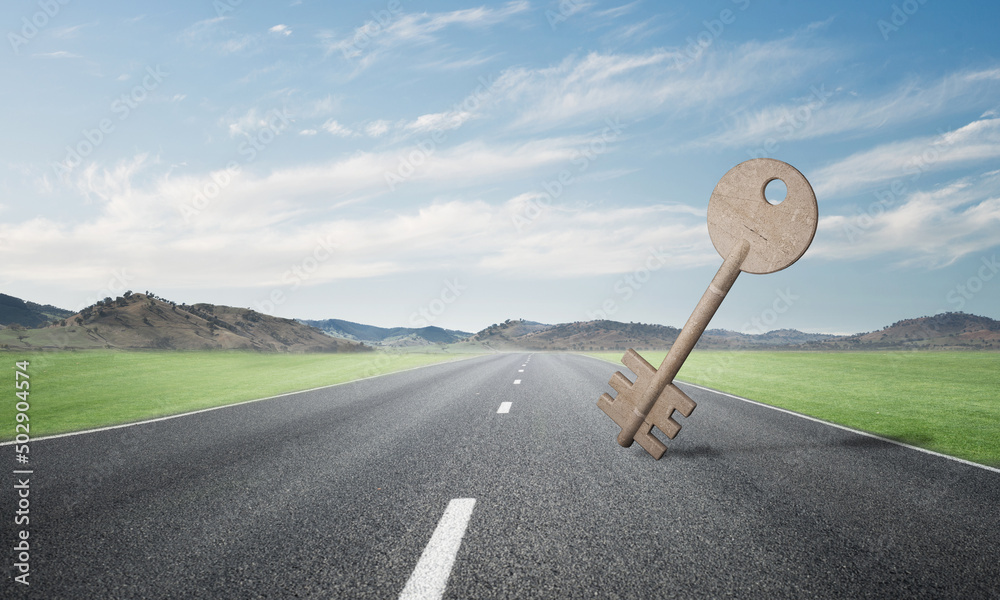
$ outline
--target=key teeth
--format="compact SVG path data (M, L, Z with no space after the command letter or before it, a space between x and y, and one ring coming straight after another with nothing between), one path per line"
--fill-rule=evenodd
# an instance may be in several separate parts
M670 384L667 389L669 389L672 396L671 401L673 407L685 417L690 417L690 416L697 405L691 398L673 384ZM667 393L666 389L661 396Z
M649 378L655 375L656 369L642 357L633 349L629 348L620 361L633 372L637 375L637 380Z
M633 386L633 382L626 377L622 372L615 372L608 384L620 394L629 389Z
M625 427L632 415L632 407L628 400L623 398L613 399L608 393L603 393L597 402L597 406L610 417L621 429L617 438L617 442L622 446L627 448L631 446L633 442L633 438L624 438Z
M648 421L642 424L634 437L635 441L651 455L654 459L658 460L662 457L666 450L666 446L651 432L652 426Z
M606 393L603 393L597 402L597 406L610 417L621 427L626 423L627 418L631 411L627 401L620 400L616 400Z
M614 399L607 393L603 393L600 397L596 405L609 416L613 418L615 417L612 413L614 410Z

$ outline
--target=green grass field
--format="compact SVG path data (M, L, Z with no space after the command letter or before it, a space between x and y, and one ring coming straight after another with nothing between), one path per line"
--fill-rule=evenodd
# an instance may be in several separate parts
M0 440L12 440L15 435L15 362L28 359L30 436L35 437L130 422L307 389L459 358L467 355L374 352L353 354L269 354L233 351L163 352L93 351L30 353L1 352L4 401L0 402Z
M702 385L946 454L993 466L1000 466L1000 352L759 352L694 351L677 375L679 380ZM665 352L641 352L648 362L658 367ZM622 352L594 354L620 364Z

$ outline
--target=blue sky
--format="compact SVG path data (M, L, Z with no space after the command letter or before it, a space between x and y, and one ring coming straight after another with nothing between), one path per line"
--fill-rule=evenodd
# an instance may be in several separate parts
M721 175L741 161L764 155L789 162L806 175L817 193L821 220L814 243L799 263L772 275L741 275L712 325L755 333L783 327L822 332L865 332L902 319L956 309L1000 319L1000 73L999 8L987 3L933 1L797 3L750 0L703 2L511 1L484 3L394 1L335 3L313 1L81 2L74 0L4 2L0 100L0 292L76 310L106 295L148 290L177 302L214 302L295 318L340 318L383 326L438 326L474 331L509 317L553 323L598 318L682 325L722 261L708 237L705 210Z

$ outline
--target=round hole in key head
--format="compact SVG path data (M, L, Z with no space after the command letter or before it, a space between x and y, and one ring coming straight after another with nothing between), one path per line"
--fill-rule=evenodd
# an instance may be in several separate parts
M765 200L772 205L776 205L784 201L787 195L787 186L780 178L775 178L768 181L765 185L763 192Z

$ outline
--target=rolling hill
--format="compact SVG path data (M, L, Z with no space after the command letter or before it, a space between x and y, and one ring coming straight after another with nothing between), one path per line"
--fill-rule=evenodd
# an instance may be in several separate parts
M407 328L403 327L387 328L361 324L338 319L328 319L324 320L301 320L300 322L319 329L334 337L358 341L374 345L390 347L418 346L438 344L451 344L470 337L471 333L454 330L447 330L434 326L419 328Z
M933 316L902 320L885 327L881 330L830 339L824 346L846 349L873 349L894 348L919 349L1000 349L1000 321L985 317L959 312L947 312Z
M0 332L0 345L10 348L55 349L78 349L99 348L122 349L175 349L179 350L238 349L274 352L346 352L371 350L358 342L331 337L316 329L293 320L268 316L252 310L201 303L193 305L177 304L149 294L127 294L114 300L108 298L67 317L52 325L34 329L7 329Z

